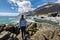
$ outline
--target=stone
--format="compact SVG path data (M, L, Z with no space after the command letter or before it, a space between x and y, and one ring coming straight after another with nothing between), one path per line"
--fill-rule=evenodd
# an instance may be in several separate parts
M10 37L10 33L6 31L4 31L0 33L0 40L6 40Z
M4 24L0 24L0 32L1 32L5 29L3 28L7 26Z

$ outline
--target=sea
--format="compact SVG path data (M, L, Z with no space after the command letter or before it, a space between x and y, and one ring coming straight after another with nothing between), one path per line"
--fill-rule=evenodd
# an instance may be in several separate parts
M0 24L15 24L19 22L19 16L0 16Z
M20 16L0 16L0 24L14 24L19 23ZM29 17L25 16L25 19L29 22L35 22L32 17L33 16L27 16Z
M19 21L20 17L18 16L0 16L0 24L14 24L19 23ZM29 17L25 16L26 20L29 22L35 22L31 16ZM55 19L54 20L58 22L59 22L59 26L60 24L60 18L56 17L57 18L54 17L52 18L48 18L51 20ZM58 20L59 21L57 21L57 20Z

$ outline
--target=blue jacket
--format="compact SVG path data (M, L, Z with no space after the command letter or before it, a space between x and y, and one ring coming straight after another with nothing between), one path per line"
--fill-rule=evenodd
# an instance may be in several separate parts
M27 23L28 22L24 19L25 20L21 20L19 23L19 28L22 27L26 27Z

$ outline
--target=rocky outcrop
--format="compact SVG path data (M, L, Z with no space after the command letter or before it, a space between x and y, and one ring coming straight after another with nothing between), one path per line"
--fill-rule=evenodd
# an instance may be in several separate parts
M20 31L18 27L16 27L13 25L8 25L3 29L5 30L15 34L19 34L19 30Z
M44 23L28 23L28 25L26 26L28 26L26 30L27 30L27 34L29 34L25 37L27 37L27 40L60 40L60 27L55 25L48 24ZM14 25L11 24L3 26L3 30L4 31L0 32L0 40L6 40L4 39L9 40L22 40L20 30L18 28L18 24Z
M21 35L20 31L18 27L19 24L18 23L16 24L6 24L8 25L4 24L0 24L0 40L17 40L21 39ZM33 23L28 23L27 26L29 26ZM20 37L19 38L19 36L20 36Z
M39 24L42 26L38 27L39 31L35 32L37 33L33 35L30 40L60 40L60 27L48 24Z
M10 36L10 32L4 31L0 33L0 40L7 40Z

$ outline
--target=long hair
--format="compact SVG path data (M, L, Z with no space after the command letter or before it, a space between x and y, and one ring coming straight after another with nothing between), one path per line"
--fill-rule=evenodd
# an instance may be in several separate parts
M23 20L24 20L24 15L21 15L20 21Z

